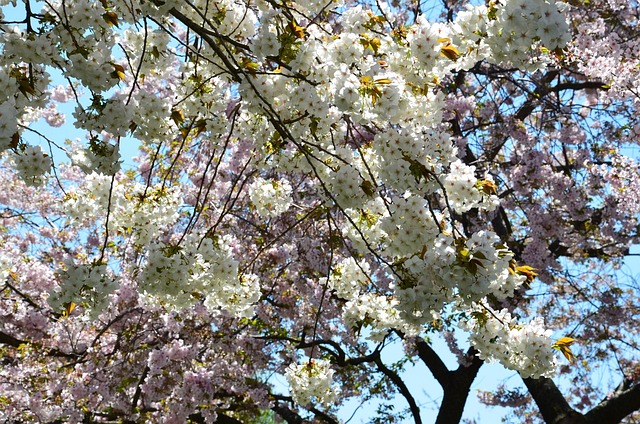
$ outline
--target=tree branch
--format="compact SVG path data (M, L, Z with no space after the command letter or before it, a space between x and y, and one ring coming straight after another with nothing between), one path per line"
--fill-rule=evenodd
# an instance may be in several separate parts
M314 407L309 409L309 410L322 420L327 423L330 424L339 424L338 421L326 413L317 409L317 408Z
M0 332L0 344L3 344L17 348L22 344L24 343L24 342L18 339L17 339L10 335L2 332Z
M186 16L173 7L170 12L175 18L197 34L204 40L220 59L223 62L234 81L241 82L240 71L231 61L223 51L218 42L212 38L210 32L205 29L191 20ZM214 34L219 40L218 34Z
M460 422L469 393L472 384L475 379L480 368L485 363L477 355L477 351L473 348L469 348L465 357L470 358L470 363L466 364L462 364L454 371L448 371L449 377L443 386L444 393L443 398L435 424L456 424Z
M22 345L29 345L38 348L43 348L40 344L29 341L21 340L3 332L0 332L0 344L7 345L18 349ZM48 356L71 359L76 359L82 355L70 353L66 353L56 349L46 349Z
M565 90L576 90L593 89L597 89L608 90L609 86L603 82L593 81L587 81L585 82L571 82L559 83L552 87L550 87L549 91L557 92Z
M618 423L625 417L635 411L640 410L640 384L636 384L628 388L622 390L616 391L612 397L608 397L586 414L585 416L587 424L599 424ZM625 385L630 385L631 383L628 379Z
M289 396L273 394L272 395L276 400L275 404L271 409L289 424L301 424L306 421L294 411L285 406L281 405L280 401L284 401L293 404L293 399ZM307 410L311 412L318 418L329 424L338 424L337 420L326 413L314 407L312 407Z
M545 378L534 379L532 378L523 378L524 383L537 405L544 420L548 424L573 424L584 423L584 417L570 406L563 395L555 384L551 379Z
M287 407L282 405L277 401L271 409L278 415L288 424L303 424L304 420L296 413L292 410Z
M244 424L237 419L221 413L218 413L216 423L223 424ZM199 424L207 423L201 413L196 413L198 414L193 414L189 416L189 421Z
M431 347L428 343L421 339L417 339L416 342L416 347L420 358L430 371L434 377L443 388L447 385L451 373L438 355Z
M422 422L420 414L420 410L415 400L410 391L404 382L397 373L387 367L382 361L379 355L375 360L375 363L379 370L395 384L398 388L403 396L407 401L415 422L417 424L421 424Z

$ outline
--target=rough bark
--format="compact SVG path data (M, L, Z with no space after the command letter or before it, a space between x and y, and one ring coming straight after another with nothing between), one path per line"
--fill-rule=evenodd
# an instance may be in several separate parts
M443 387L444 393L443 398L435 424L456 424L460 422L465 407L472 383L475 379L480 368L484 362L476 356L477 351L470 349L466 357L470 359L470 364L461 365L454 371L449 371L449 376Z
M570 406L558 388L552 380L547 378L541 378L537 379L529 378L524 378L523 380L526 386L537 405L546 424L573 424L584 423L584 417Z

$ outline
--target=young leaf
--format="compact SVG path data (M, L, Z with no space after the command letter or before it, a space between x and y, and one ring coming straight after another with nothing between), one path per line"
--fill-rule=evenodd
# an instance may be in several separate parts
M77 304L71 301L63 305L65 306L65 310L62 312L62 316L65 317L69 317L75 308L76 308Z
M173 109L171 113L171 119L175 122L177 126L179 126L183 123L185 119L184 115L182 111L177 109Z
M11 139L11 141L8 147L14 149L18 147L20 138L20 134L17 132L15 133L14 133Z
M476 185L477 188L481 191L488 195L495 194L497 194L497 185L493 182L489 180L479 180Z
M572 352L569 347L575 342L575 339L568 337L562 337L555 342L552 346L552 348L560 351L570 363L575 362L576 356Z
M25 97L30 97L27 95L36 95L36 93L35 89L33 85L29 79L25 77L18 79L18 87L20 91Z
M103 19L111 26L119 27L118 18L117 14L113 12L109 11L102 15Z
M112 77L120 79L121 81L125 81L125 78L124 67L118 64L113 64L114 68L114 71L111 75Z
M300 26L293 20L288 23L288 28L295 37L299 39L305 37L305 28Z
M520 275L524 275L526 277L526 281L527 283L531 283L535 278L538 274L535 272L535 268L534 268L530 266L525 265L521 266L517 266L515 269L516 273Z
M255 74L259 68L259 64L255 62L254 63L251 59L244 57L241 60L241 66L249 72L250 74L255 75Z
M456 61L460 55L460 53L454 46L449 43L448 42L445 46L441 47L440 54L445 57L453 61Z

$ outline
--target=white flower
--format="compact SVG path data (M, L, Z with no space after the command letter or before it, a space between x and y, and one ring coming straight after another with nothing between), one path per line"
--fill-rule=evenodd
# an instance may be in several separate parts
M176 246L152 241L147 254L146 262L140 274L139 287L149 301L160 300L171 308L179 309L194 305L204 298L204 305L212 312L223 310L239 317L252 316L254 304L259 300L261 294L258 277L250 274L239 274L237 261L233 256L230 248L231 240L224 238L216 242L209 238L201 238L195 233L186 238L182 246Z
M51 158L43 152L41 146L29 146L18 152L13 156L13 165L21 179L28 185L37 186L44 183L46 174L50 171L52 164Z
M311 360L302 364L290 364L286 371L285 375L289 384L291 395L294 401L300 405L305 406L311 404L320 404L328 407L333 403L339 391L332 386L334 371L331 369L328 361L320 360Z
M292 202L291 194L292 188L288 181L283 179L279 180L266 180L258 177L249 187L249 196L252 203L255 207L258 214L263 217L277 217L288 209Z
M458 160L451 164L450 169L450 173L445 177L444 181L447 197L451 207L456 211L462 213L476 207L481 203L483 198L481 193L476 187L477 180L474 174L475 167L467 165Z
M89 264L76 264L72 258L65 259L65 269L58 272L58 276L60 280L59 287L51 291L48 302L52 309L59 312L65 308L69 303L73 303L81 305L89 312L91 317L95 318L108 304L108 295L115 290L119 286L115 278L107 269L106 265L97 263Z
M11 97L9 100L0 103L0 152L8 149L12 142L12 137L17 131L17 113L15 103Z
M496 311L485 305L476 304L469 312L472 318L460 324L461 328L471 331L469 341L479 353L477 354L482 360L497 361L507 368L518 371L525 378L530 377L535 378L552 376L555 372L557 367L557 360L553 353L552 348L551 330L545 329L543 319L538 317L527 323L519 323L506 309Z

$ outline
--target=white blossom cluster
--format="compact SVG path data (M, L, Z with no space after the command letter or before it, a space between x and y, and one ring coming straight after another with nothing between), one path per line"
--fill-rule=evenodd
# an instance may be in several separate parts
M498 361L506 367L517 371L524 377L551 377L557 368L557 360L552 350L551 330L546 329L542 318L538 317L527 323L518 322L506 309L498 311L492 309L483 303L483 307L478 304L469 311L471 317L468 321L460 323L460 327L471 332L470 343L478 352L479 357L488 361Z
M12 273L14 273L16 269L12 259L8 252L1 251L0 254L0 281L6 281Z
M443 44L442 40L448 38L449 32L449 27L443 23L433 23L428 21L424 16L420 16L406 40L410 42L412 56L419 62L422 68L429 70L437 68L440 61L440 54ZM438 74L441 74L443 70L439 70Z
M376 342L381 342L389 333L390 328L402 331L406 336L415 336L421 332L421 327L408 322L403 318L399 307L401 302L396 298L389 297L370 293L364 293L353 296L345 305L343 316L346 324L354 328L366 327L368 331L367 339Z
M138 138L151 141L162 141L166 139L168 134L172 134L175 128L174 122L170 119L171 111L170 99L158 96L158 95L141 90L132 97L132 114L131 118L134 124L134 128L133 135ZM189 102L185 102L185 106L189 104Z
M567 8L567 4L553 0L509 0L495 3L490 7L495 8L495 19L489 22L487 26L487 42L490 46L493 60L499 63L512 64L527 69L535 70L539 65L531 61L528 55L537 41L542 46L550 50L564 47L570 40L569 28L565 18L561 11Z
M18 150L12 157L13 165L19 176L27 185L37 186L43 184L46 180L46 174L48 174L52 165L52 161L49 155L45 154L40 146L27 146L22 150Z
M308 12L308 15L313 16L318 14L324 10L331 9L340 8L344 6L344 0L299 0L294 3L300 7L304 10Z
M223 239L217 242L207 237L201 238L191 235L180 247L160 242L152 242L148 250L146 261L139 276L139 289L151 300L157 299L173 308L180 309L193 305L203 300L206 307L213 312L221 309L236 316L252 316L253 306L260 298L260 286L256 276L247 274L238 274L238 261L233 257L228 240Z
M256 58L263 60L267 58L267 56L277 56L281 45L277 38L277 28L269 23L281 13L276 10L266 10L261 17L261 24L256 35L252 41L252 50Z
M230 241L224 238L217 242L191 234L178 246L157 240L162 231L178 220L178 209L182 202L178 191L153 186L149 187L139 184L124 184L119 179L121 175L113 177L94 173L88 175L82 185L68 192L65 208L70 218L81 222L102 221L104 217L104 211L110 206L109 227L113 234L124 236L146 251L146 261L139 275L139 288L151 300L155 299L175 308L183 308L201 301L212 311L221 309L238 316L249 316L260 295L259 283L256 276L238 273L238 261L234 259L229 246Z
M376 191L376 187L372 181L376 176L375 166L378 158L370 149L364 149L359 152L355 152L351 149L344 147L335 148L331 146L326 149L328 156L325 160L326 165L317 169L318 174L331 197L342 209L359 209Z
M175 51L168 46L170 39L169 34L161 29L149 29L145 32L130 28L124 30L121 36L123 40L123 46L127 51L129 57L132 62L139 63L141 73L162 77L169 76L173 68L172 67L175 57L171 54L159 54L166 51L173 53ZM149 98L149 102L154 100L163 102L169 100L154 96L144 90L133 95L135 96L141 95ZM136 105L144 107L145 103L138 100ZM144 54L148 52L157 52L150 54Z
M28 185L39 186L46 182L46 175L51 170L52 161L49 155L45 154L40 146L31 146L26 144L20 139L21 127L39 119L48 100L44 95L40 96L35 94L46 92L49 81L49 75L39 63L55 48L49 45L49 41L40 39L36 42L32 37L28 37L29 41L38 52L31 52L25 46L22 38L26 35L16 27L3 29L3 50L0 62L0 154L11 148L13 153L8 154L9 162L15 169L19 177ZM31 57L34 63L24 59L23 55Z
M82 185L68 191L65 203L65 210L70 218L79 222L100 221L105 217L104 211L109 207L109 229L115 233L124 234L132 234L135 243L143 246L149 244L153 239L157 238L166 227L176 222L178 218L178 209L182 204L182 199L177 189L167 189L160 186L147 187L138 183L124 184L119 178L124 177L119 174L113 177L106 175L93 173L87 175Z
M387 217L389 214L385 204L381 196L364 203L361 209L346 209L345 213L349 216L350 220L356 224L355 226L345 226L342 230L343 235L350 240L358 251L363 253L368 251L367 244L376 246L383 243L387 239L387 235L381 227L382 218Z
M434 212L436 221L430 212L426 200L421 196L412 195L401 198L396 198L394 203L389 206L389 215L380 219L380 226L387 236L387 241L384 252L394 258L408 258L417 253L421 252L424 246L437 237L440 232L439 221L445 218L443 214Z
M70 150L69 157L73 164L81 168L84 172L89 173L95 172L106 175L113 175L120 170L120 154L118 146L110 143L105 140L92 140L87 147L82 147L78 146Z
M292 398L298 404L303 406L320 404L326 407L330 406L335 400L338 393L337 388L333 387L333 376L334 372L331 368L329 362L324 360L311 360L302 364L290 364L287 368L285 375L289 385Z
M471 301L476 301L489 294L493 295L498 300L503 300L513 295L513 292L525 282L526 276L518 275L512 268L513 253L509 252L501 243L500 238L492 231L480 231L475 233L466 241L462 251L458 252L457 260L459 267L465 268L474 277L463 280L465 284L459 284L459 292L462 298ZM475 260L478 266L468 265Z
M169 134L175 133L176 125L171 118L172 111L170 98L160 96L156 93L143 90L139 90L129 98L121 94L117 94L108 99L95 100L89 108L82 108L78 106L74 114L76 126L100 135L107 140L124 136L130 134L137 138L150 142L159 141L165 141ZM104 160L108 159L111 152L108 148L104 153L99 147L102 142L96 142L94 137L90 146L92 155L103 156ZM94 171L112 174L116 171L103 171L98 162L86 172ZM192 107L192 101L184 101L182 107ZM188 110L189 113L197 113L199 110ZM108 163L118 161L112 158Z
M95 317L105 308L108 306L108 295L119 287L116 279L108 269L106 265L98 263L84 264L76 264L72 258L66 258L64 269L58 272L59 282L59 286L51 290L48 302L52 309L56 311L60 311L65 310L70 303L81 305L89 312L90 316Z
M419 323L429 322L431 318L425 311L441 311L447 303L457 301L469 305L480 300L490 294L500 300L512 295L515 289L524 283L525 277L516 274L510 267L513 256L506 248L500 247L500 240L494 232L480 231L464 242L456 241L452 236L441 233L434 238L433 244L426 244L424 255L415 255L402 262L397 271L403 279L397 283L396 292L403 318L410 322Z
M414 335L420 332L419 327L410 325L401 318L398 300L366 291L371 281L369 275L370 265L364 260L357 261L352 258L346 258L333 268L329 281L329 287L335 291L335 295L347 301L343 309L343 316L346 324L354 328L365 326L369 331L367 338L376 342L381 341L388 333L390 329L397 329L408 335Z
M110 134L114 137L124 137L130 129L128 123L132 120L134 105L127 102L123 96L119 95L105 101L94 101L91 109L87 109L77 106L74 114L76 127L97 133L105 132Z
M48 13L54 16L67 16L67 25L78 30L72 33L62 28L55 27L43 37L35 38L41 41L48 41L48 46L43 46L41 51L46 52L45 48L52 49L58 47L75 53L71 61L63 62L67 65L62 69L65 76L79 81L95 93L99 93L108 90L116 85L122 79L118 76L114 65L117 61L112 54L113 47L116 43L115 27L104 19L105 8L99 3L75 0L67 1L56 0L46 4L43 8L42 13ZM56 54L45 54L49 58L54 58L58 59ZM34 61L39 64L43 61Z
M483 198L482 193L476 187L477 180L475 176L475 167L466 165L462 161L458 160L451 164L451 171L446 177L443 183L445 187L448 201L450 206L458 213L462 213L481 205Z
M335 291L337 296L343 299L350 299L359 291L361 286L366 286L369 281L368 274L370 270L369 264L363 260L357 261L353 258L349 257L334 266L329 281L329 287Z
M17 119L16 117L17 113L14 101L8 100L0 102L0 152L1 152L9 148L12 143L12 138L17 132ZM7 75L0 71L0 90L4 87L3 75Z
M258 214L263 217L277 217L288 209L292 202L292 188L289 182L285 179L275 180L274 179L266 180L262 178L256 178L249 188L249 196L252 203L255 207Z
M487 36L487 29L489 25L488 10L484 5L478 6L467 5L465 9L459 11L454 22L452 24L449 36L453 45L457 46L459 50L467 52L465 55L461 56L457 62L460 69L467 69L473 67L477 62L490 59L492 56L492 48Z
M388 274L395 276L395 298L371 294L373 283L366 278L366 265L354 260L338 263L329 282L336 295L345 300L343 315L350 325L371 327L374 337L384 334L384 328L409 328L426 324L449 304L455 303L464 309L490 295L500 300L511 295L524 280L512 267L513 257L492 232L480 232L465 238L453 222L452 215L477 208L482 212L492 211L497 204L491 177L460 161L447 129L442 127L444 97L429 89L452 70L468 68L480 61L537 69L549 60L543 52L563 47L568 39L568 27L556 1L491 1L488 6L468 7L451 23L431 23L421 17L396 38L374 30L381 23L361 8L348 9L339 19L345 30L328 39L319 25L307 25L302 44L288 47L278 31L289 31L286 20L277 12L258 17L265 24L255 38L257 67L270 55L292 49L291 69L317 84L301 83L279 75L260 74L239 85L239 91L250 113L265 115L261 99L269 99L269 109L283 119L303 123L306 115L311 123L287 128L302 144L308 139L312 158L323 166L311 166L331 199L351 219L341 230L364 255L373 247L392 263ZM289 171L312 171L292 154L281 152L269 141L261 149L276 157L268 159ZM352 143L336 146L332 131L341 131ZM359 131L358 126L374 127L376 131ZM267 188L268 198L275 197L275 189ZM268 132L262 140L273 140ZM521 362L512 366L523 369Z
M446 132L435 129L426 129L421 133L409 130L390 127L386 131L376 134L372 148L380 159L375 163L379 177L384 183L394 187L401 193L408 191L419 192L432 192L438 188L433 178L442 174L444 166L451 162L455 156L456 152ZM436 108L443 102L441 98L429 99ZM418 168L428 172L424 175L417 175ZM412 172L413 168L417 172Z

